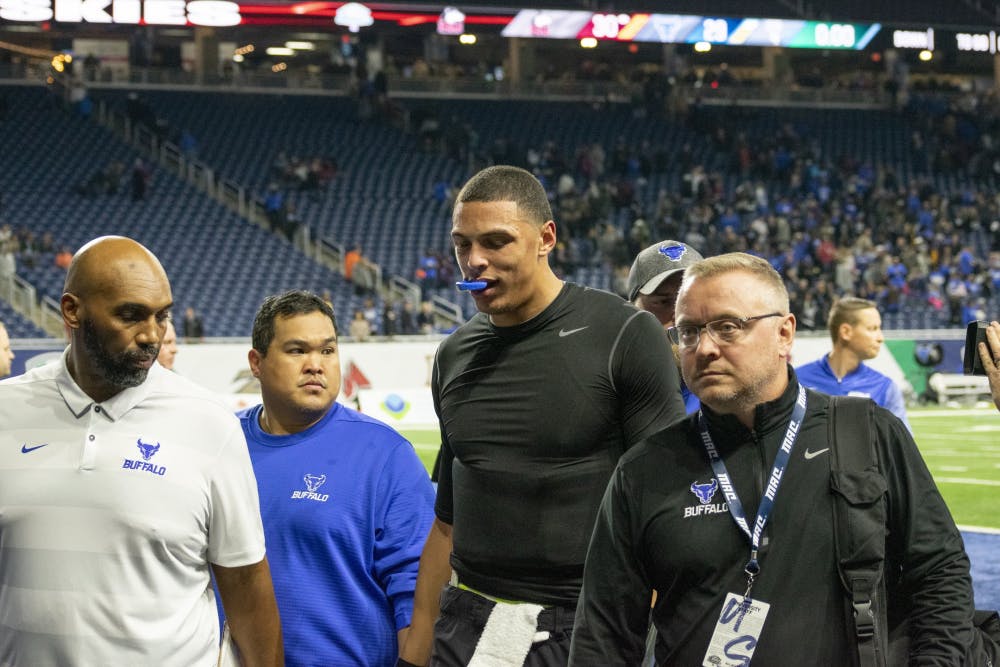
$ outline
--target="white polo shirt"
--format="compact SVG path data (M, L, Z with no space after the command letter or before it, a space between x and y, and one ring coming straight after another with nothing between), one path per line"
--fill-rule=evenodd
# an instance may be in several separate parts
M73 382L64 358L0 383L0 665L214 665L218 652L219 625L208 563L231 567L258 563L264 556L264 541L255 480L242 430L236 417L207 391L154 363L144 383L97 405Z

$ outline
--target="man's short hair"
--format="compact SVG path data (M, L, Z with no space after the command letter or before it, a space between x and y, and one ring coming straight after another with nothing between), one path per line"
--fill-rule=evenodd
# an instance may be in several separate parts
M769 287L775 300L776 307L784 313L788 313L790 309L788 293L782 278L767 260L754 255L740 252L734 252L706 258L689 266L685 271L681 289L683 291L690 282L697 278L710 278L734 272L745 272L751 274Z
M272 295L265 298L254 319L252 335L252 347L265 357L275 334L275 320L279 317L283 318L320 312L329 318L334 327L335 335L337 331L337 325L333 309L318 295L304 290L291 290L278 295Z
M856 325L859 319L858 314L861 310L877 309L877 304L873 301L856 297L842 297L834 302L830 310L827 322L832 341L836 344L839 340L839 330L842 324Z
M462 187L455 200L456 205L471 202L491 202L508 201L515 202L519 212L527 222L540 226L554 217L544 187L530 172L517 167L502 165L496 165L484 169L477 173Z

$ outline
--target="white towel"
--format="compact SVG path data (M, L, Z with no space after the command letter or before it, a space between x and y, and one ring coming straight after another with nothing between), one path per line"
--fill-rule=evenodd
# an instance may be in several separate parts
M534 604L508 604L497 602L486 623L468 667L522 667L534 641L547 639L548 633L537 633L537 618L544 607ZM536 638L536 634L544 636Z

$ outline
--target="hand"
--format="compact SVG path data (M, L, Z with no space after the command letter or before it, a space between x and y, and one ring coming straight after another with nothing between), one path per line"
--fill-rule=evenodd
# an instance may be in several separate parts
M987 376L994 404L1000 411L1000 323L992 320L986 331L986 343L979 343L978 349L981 361Z

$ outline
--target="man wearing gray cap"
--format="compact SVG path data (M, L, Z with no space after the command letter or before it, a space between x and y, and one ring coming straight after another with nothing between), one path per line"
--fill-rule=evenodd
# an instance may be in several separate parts
M703 259L700 253L682 242L670 240L664 240L647 247L638 254L630 269L627 282L628 300L638 308L651 312L666 330L674 325L674 310L677 294L686 268L692 264ZM686 411L690 414L698 409L699 401L688 389L682 381L681 385ZM676 346L673 351L675 360L679 359Z

